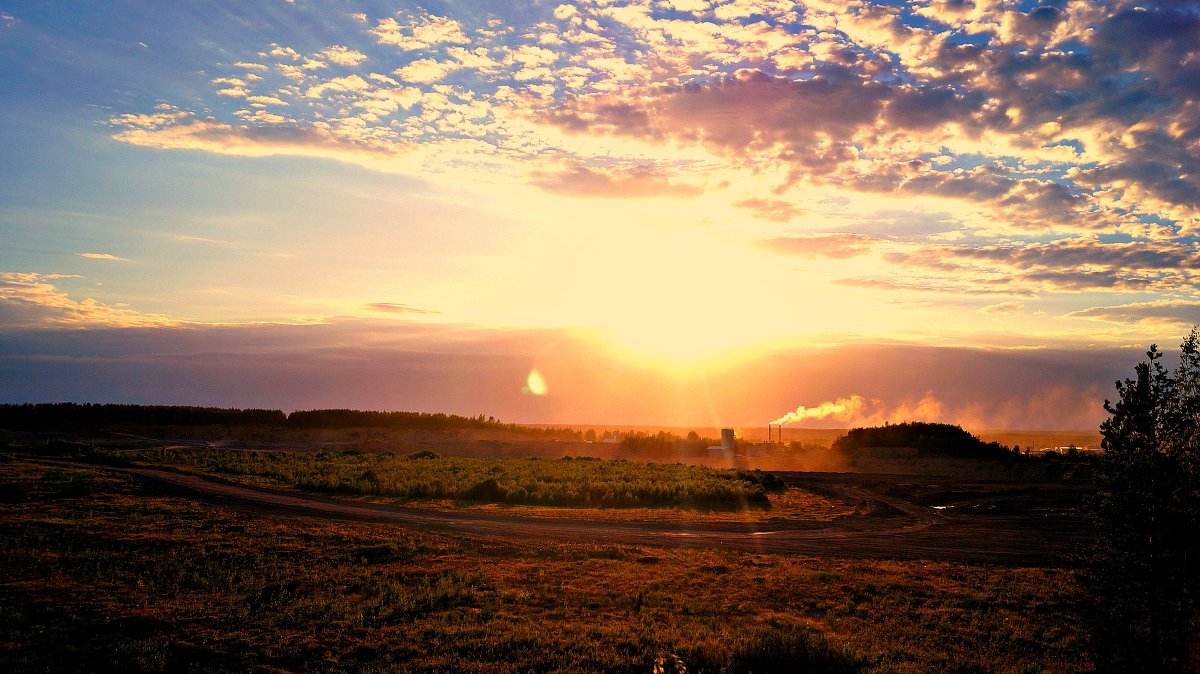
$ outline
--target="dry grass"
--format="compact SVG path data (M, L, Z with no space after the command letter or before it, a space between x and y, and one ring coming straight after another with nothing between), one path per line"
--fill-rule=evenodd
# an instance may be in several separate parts
M431 533L387 526L250 515L151 492L127 478L90 470L59 470L11 460L0 464L0 667L6 671L63 670L120 671L631 671L693 671L1090 672L1071 572L893 561L863 561L512 540Z

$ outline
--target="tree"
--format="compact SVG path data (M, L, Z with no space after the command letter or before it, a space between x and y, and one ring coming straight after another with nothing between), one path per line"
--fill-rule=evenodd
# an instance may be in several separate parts
M1117 382L1118 401L1104 401L1110 416L1101 426L1104 453L1096 468L1097 493L1091 505L1098 535L1082 578L1093 600L1096 647L1100 670L1128 672L1198 672L1200 649L1200 472L1200 342L1195 328L1181 346L1180 363L1173 373L1162 364L1163 353L1151 345L1146 360L1135 367L1135 378Z

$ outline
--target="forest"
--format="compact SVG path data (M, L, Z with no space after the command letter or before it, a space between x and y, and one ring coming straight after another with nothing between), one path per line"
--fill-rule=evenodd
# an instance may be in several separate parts
M547 428L502 422L490 416L467 417L453 414L398 411L364 411L344 409L324 409L296 411L286 414L280 410L119 404L38 403L0 405L0 428L31 431L94 431L123 426L262 426L299 429L333 429L360 428L440 430L490 430L514 432L538 437L580 440L581 433L568 428Z

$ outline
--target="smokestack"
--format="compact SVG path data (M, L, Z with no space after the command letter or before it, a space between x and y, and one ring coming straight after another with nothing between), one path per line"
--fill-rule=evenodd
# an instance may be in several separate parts
M767 443L771 445L772 437L772 424L768 423L768 434Z
M782 433L783 425L782 423L778 425L777 440L778 444L783 445Z

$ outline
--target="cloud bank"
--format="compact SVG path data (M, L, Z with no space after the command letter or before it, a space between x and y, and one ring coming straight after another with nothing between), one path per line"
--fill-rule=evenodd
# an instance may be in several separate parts
M0 331L0 401L93 401L291 408L333 407L481 413L525 422L662 424L687 426L758 425L799 400L842 400L844 409L813 407L791 421L821 426L911 420L935 420L982 428L1094 428L1103 417L1102 403L1116 379L1131 374L1138 350L993 350L874 344L767 352L728 367L699 371L683 378L616 357L584 332L559 330L508 331L366 319L347 319L312 325L97 327L85 332L66 328ZM546 395L521 394L533 369L543 378Z

